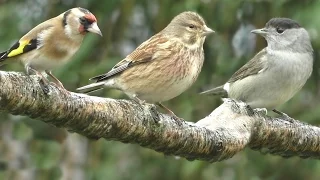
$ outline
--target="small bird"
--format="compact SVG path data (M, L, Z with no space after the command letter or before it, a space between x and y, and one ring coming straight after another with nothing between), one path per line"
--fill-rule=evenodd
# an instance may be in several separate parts
M204 55L203 46L206 36L214 32L214 31L207 27L203 18L198 14L194 12L183 12L175 17L163 30L156 34L136 48L135 50L124 59L118 63L107 73L89 79L97 81L96 82L77 89L79 92L87 93L101 89L105 87L118 89L122 91L131 98L141 103L145 101L151 103L155 103L170 113L176 120L179 119L172 111L160 103L169 100L179 95L190 87L196 80L201 70L204 59Z
M17 59L21 61L25 68L26 74L29 75L33 72L41 78L40 83L42 89L46 92L48 92L47 86L48 81L42 74L43 71L50 76L59 87L66 91L63 86L63 85L51 72L51 70L60 66L71 60L71 57L76 53L80 46L85 35L88 31L103 36L98 26L96 17L88 10L80 7L77 7L69 10L36 26L26 34L7 51L0 53L0 65L9 62L13 62L12 59Z
M303 86L312 73L313 65L313 50L308 32L295 21L287 18L273 18L267 22L264 28L253 30L250 32L263 36L267 42L267 47L263 49L248 62L232 75L228 82L222 86L200 93L203 94L211 94L223 96L227 96L233 99L240 100L248 104L253 108L261 108L272 109L278 114L282 113L274 109L274 108L284 103L294 96Z

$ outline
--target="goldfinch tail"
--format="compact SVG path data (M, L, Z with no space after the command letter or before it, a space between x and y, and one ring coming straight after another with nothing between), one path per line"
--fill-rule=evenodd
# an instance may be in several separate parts
M89 93L102 89L104 86L105 82L96 82L98 83L94 83L81 87L76 89L78 92L83 93Z
M1 67L7 63L7 61L5 61L7 58L7 51L3 52L0 52L0 67Z
M1 52L0 55L0 62L2 62L7 58L6 53L7 55L7 51L3 52Z
M227 92L223 87L224 86L220 86L209 90L204 91L199 94L204 95L216 95L222 97L228 97L228 93Z

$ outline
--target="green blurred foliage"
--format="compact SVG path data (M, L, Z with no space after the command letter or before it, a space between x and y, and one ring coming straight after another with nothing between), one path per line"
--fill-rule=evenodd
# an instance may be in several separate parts
M142 42L165 27L175 15L186 10L196 11L202 15L207 22L208 26L215 30L215 34L207 38L205 45L205 63L200 76L194 85L186 92L165 104L179 116L189 121L194 121L204 117L222 103L218 97L204 97L197 94L200 90L220 85L224 82L255 53L267 45L263 37L255 37L247 31L251 28L261 28L272 17L288 17L299 21L310 33L315 52L314 71L312 76L303 89L291 100L279 108L296 119L300 119L315 125L319 125L320 110L319 95L319 74L320 22L318 16L320 12L320 1L312 0L280 0L276 1L258 0L245 1L219 0L180 0L176 1L168 0L110 0L106 1L94 0L28 0L24 1L12 0L0 0L0 49L5 50L34 26L73 7L80 6L88 9L95 14L103 34L102 38L91 34L87 35L81 47L71 63L53 71L64 84L67 89L74 91L77 87L87 84L90 77L107 71ZM134 145L104 140L93 141L86 138L29 118L0 113L0 179L91 179L95 180L106 179L131 179L135 180L148 179L183 179L188 180L199 179L221 179L225 180L242 179L258 180L263 179L320 179L320 161L309 159L291 158L287 159L258 152L247 149L228 160L211 164L206 162L196 161L191 162L181 158L169 157L154 151ZM116 98L127 98L122 92L114 90L104 90L93 94L97 96ZM1 67L1 70L12 71L22 71L22 67L18 64Z

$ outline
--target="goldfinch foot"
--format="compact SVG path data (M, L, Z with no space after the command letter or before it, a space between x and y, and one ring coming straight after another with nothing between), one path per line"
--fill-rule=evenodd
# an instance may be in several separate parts
M45 71L47 75L51 77L54 82L55 83L50 83L53 84L55 86L56 86L60 89L66 94L70 94L70 92L66 89L65 89L63 85L59 80L59 79L54 76L51 71L45 70L47 71Z
M50 92L49 86L48 83L45 82L45 80L41 79L39 80L39 84L41 88L44 93L44 94L48 95Z
M70 94L70 92L66 89L65 89L63 85L61 87L61 84L54 82L50 82L50 86L51 85L55 87L61 91L65 94Z
M65 89L63 85L59 80L59 79L54 76L51 71L46 71L48 70L45 71L47 75L48 75L52 78L56 85L58 85L60 88Z
M26 64L25 68L27 76L31 77L30 76L31 74L35 74L40 78L39 83L40 86L44 93L45 94L49 94L50 92L49 86L49 82L46 78L46 77L43 76L43 74L27 65Z

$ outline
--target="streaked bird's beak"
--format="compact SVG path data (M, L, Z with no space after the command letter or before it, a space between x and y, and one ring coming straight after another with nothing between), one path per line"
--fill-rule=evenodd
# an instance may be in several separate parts
M265 36L268 32L268 30L264 28L260 29L256 29L251 31L251 33L257 34L263 36Z
M208 36L210 34L216 32L205 25L204 27L205 27L203 32L202 35L204 36Z
M88 31L99 35L102 36L102 34L96 22L92 23L91 26L86 30Z

